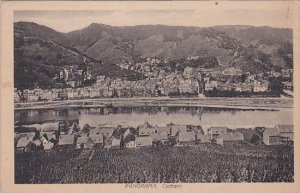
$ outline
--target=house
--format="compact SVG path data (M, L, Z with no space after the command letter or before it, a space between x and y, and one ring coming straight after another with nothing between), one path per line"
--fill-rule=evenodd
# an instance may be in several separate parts
M55 134L52 132L46 132L48 133L43 133L41 139L41 141L43 145L44 150L49 150L53 148L54 147L54 143L56 138Z
M199 143L210 143L211 142L210 139L210 135L208 134L204 135L201 133L197 133L196 136L196 141Z
M99 146L102 147L104 143L104 138L102 134L95 134L93 135L89 135L89 137L93 142L95 145L95 146Z
M76 148L79 149L90 149L94 147L94 143L92 139L89 137L83 136L85 137L78 137L76 143Z
M228 132L228 128L226 127L211 127L208 132L210 135L211 139L215 139L221 134L226 133Z
M281 136L283 139L283 140L288 141L293 141L294 137L294 126L292 125L282 125L278 124L280 125L276 125L276 127L279 131Z
M167 133L165 134L170 135L171 133L171 127L167 126L156 126L157 133Z
M171 125L171 132L170 136L174 136L178 135L179 132L186 132L187 130L187 126L185 125Z
M136 140L136 147L141 147L152 146L152 138L150 136L147 136L143 137L137 137Z
M276 127L272 128L266 128L264 132L263 133L263 142L267 145L276 145L289 143L293 141L293 125L276 125Z
M185 146L188 145L195 145L196 143L196 136L195 132L191 131L193 132L180 131L182 132L179 132L178 140L178 144L181 145Z
M121 144L121 139L118 139L113 137L112 141L111 142L111 148L120 148Z
M278 128L266 128L264 132L263 133L263 142L267 145L280 145L282 143L281 138L281 136Z
M34 146L34 144L32 143L33 137L32 135L32 137L24 136L26 137L22 137L18 140L16 148L16 153L31 152Z
M110 138L113 134L114 130L118 127L116 126L100 126L100 127L92 129L91 129L89 134L91 135L96 134L102 134L105 139L106 139Z
M205 85L205 91L212 91L214 89L218 88L218 84L219 85L217 81L209 81L211 82L206 82Z
M155 142L160 142L165 145L166 144L168 143L168 135L169 137L168 133L164 132L158 132L160 133L155 133L151 135L152 141Z
M242 133L238 132L233 132L235 133L222 133L218 136L216 140L217 144L223 145L224 143L228 143L242 141L244 140L244 137Z
M74 147L75 137L74 135L60 135L58 141L58 146L62 148L69 148Z
M157 133L157 129L152 126L147 122L146 121L143 125L139 126L138 130L139 132L139 136L150 136L152 134Z

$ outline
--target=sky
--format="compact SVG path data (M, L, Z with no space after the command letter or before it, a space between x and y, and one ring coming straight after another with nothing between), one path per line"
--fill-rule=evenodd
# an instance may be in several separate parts
M17 11L14 12L14 21L26 21L33 22L50 27L55 30L61 32L68 32L86 27L92 23L100 23L115 26L128 26L152 24L157 24L177 26L195 26L204 27L220 25L242 25L263 26L267 26L283 28L292 28L292 22L288 7L283 7L280 9L229 9L184 9L168 10L164 9L146 10L70 10L37 11L35 10Z

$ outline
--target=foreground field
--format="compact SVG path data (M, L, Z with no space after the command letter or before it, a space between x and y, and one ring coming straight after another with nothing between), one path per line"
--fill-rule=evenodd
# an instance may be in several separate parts
M191 147L151 147L139 149L115 149L107 150L103 149L83 150L55 150L48 152L35 152L31 154L15 154L15 183L40 183L44 184L53 183L163 183L181 183L230 182L294 182L294 173L293 148L289 146L277 146L269 147L261 145L257 146L247 144L220 146L211 144Z

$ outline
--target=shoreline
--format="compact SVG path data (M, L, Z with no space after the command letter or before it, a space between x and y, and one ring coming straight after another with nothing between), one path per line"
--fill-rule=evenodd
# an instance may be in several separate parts
M201 107L224 108L231 108L245 110L273 110L288 109L293 108L293 99L289 98L250 98L218 97L192 98L178 98L159 97L155 98L113 98L91 99L70 100L54 101L41 102L25 103L16 103L14 107L14 111L23 110L55 109L84 108L117 107L177 107Z

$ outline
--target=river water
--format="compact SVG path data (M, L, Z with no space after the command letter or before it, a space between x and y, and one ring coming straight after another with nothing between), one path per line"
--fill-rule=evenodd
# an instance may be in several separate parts
M277 110L248 110L224 108L202 107L118 107L108 108L103 107L99 108L70 109L66 110L27 110L15 111L15 121L28 122L32 123L37 122L55 120L71 120L78 119L81 127L87 123L92 126L96 126L102 124L125 125L136 127L146 122L146 121L152 125L164 126L170 123L188 125L200 125L204 128L212 126L226 126L230 128L252 128L258 126L262 126L271 127L277 124L293 124L293 109L289 108Z

